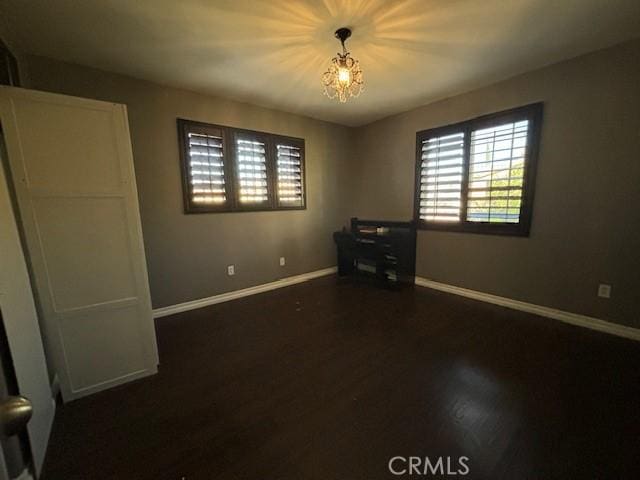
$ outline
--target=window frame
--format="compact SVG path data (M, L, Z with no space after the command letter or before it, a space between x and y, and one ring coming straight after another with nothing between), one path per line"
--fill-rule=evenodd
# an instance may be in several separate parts
M177 118L179 155L182 181L184 214L203 213L230 213L272 211L306 210L306 165L305 140L301 138L201 122L181 118ZM192 188L190 182L189 158L188 133L197 132L220 132L222 137L226 203L221 205L209 204L205 205L194 203L192 199ZM242 204L239 200L238 170L236 142L238 138L254 139L265 143L265 160L267 176L267 187L269 200L265 203L260 205ZM281 206L278 196L277 143L290 145L300 148L301 156L300 162L301 176L301 205Z
M414 195L414 219L418 228L424 230L459 232L529 237L532 218L536 174L540 144L540 138L543 110L543 101L523 106L485 115L448 125L424 130L416 132L416 152ZM471 133L476 130L524 120L529 120L525 158L520 214L519 223L475 222L467 221L468 190L470 159ZM460 132L464 133L463 154L463 166L461 192L461 213L459 222L428 221L420 218L420 201L422 161L422 143L428 139Z

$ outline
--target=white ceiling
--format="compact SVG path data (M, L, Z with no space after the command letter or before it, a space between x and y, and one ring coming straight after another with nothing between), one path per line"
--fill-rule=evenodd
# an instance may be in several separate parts
M0 0L10 42L22 52L42 55L196 91L224 96L347 125L359 125L555 62L640 36L640 0L217 0ZM361 96L342 105L323 96L319 78L340 46L332 33L341 26L351 26L354 36L346 43L355 58L359 59L365 75L365 90Z

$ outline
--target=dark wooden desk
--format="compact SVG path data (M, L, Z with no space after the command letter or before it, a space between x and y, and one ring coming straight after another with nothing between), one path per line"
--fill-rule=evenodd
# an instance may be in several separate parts
M413 283L415 274L416 230L413 222L366 220L351 218L351 229L333 233L338 252L338 273L342 276L360 273L374 275L380 280L386 283Z

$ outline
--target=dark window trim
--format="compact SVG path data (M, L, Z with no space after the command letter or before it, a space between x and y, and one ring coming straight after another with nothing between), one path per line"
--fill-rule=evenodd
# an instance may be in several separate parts
M200 213L227 213L302 210L306 210L306 163L305 140L301 138L201 122L178 118L177 123L179 152L183 194L184 210L185 214ZM187 132L200 130L206 132L220 132L223 139L223 156L225 180L226 204L220 205L204 205L194 204L191 198L191 188L188 168L187 164L189 159L187 139ZM249 205L241 205L238 200L236 178L237 169L236 154L236 138L243 135L264 141L266 150L266 159L269 200L266 205L253 206ZM290 206L279 206L277 182L277 154L276 150L278 142L292 145L300 148L301 154L301 173L302 205Z
M535 187L543 109L543 103L539 102L474 118L453 124L420 131L416 133L416 153L414 195L414 219L419 229L428 230L518 236L529 236L532 218ZM466 220L468 179L469 169L471 132L476 129L489 127L518 120L529 119L529 126L520 220L518 224L483 222L470 222ZM464 132L464 152L461 221L451 223L428 221L420 218L420 198L422 155L422 142L429 138L441 136L456 132Z

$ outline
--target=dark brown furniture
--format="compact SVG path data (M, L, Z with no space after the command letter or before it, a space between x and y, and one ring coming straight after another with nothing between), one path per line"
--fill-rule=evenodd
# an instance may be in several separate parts
M415 270L416 231L414 222L383 221L377 220L363 220L356 218L351 218L351 229L334 233L334 240L337 246L338 262L338 272L340 276L347 276L353 274L368 274L373 275L379 280L387 284L414 284Z

